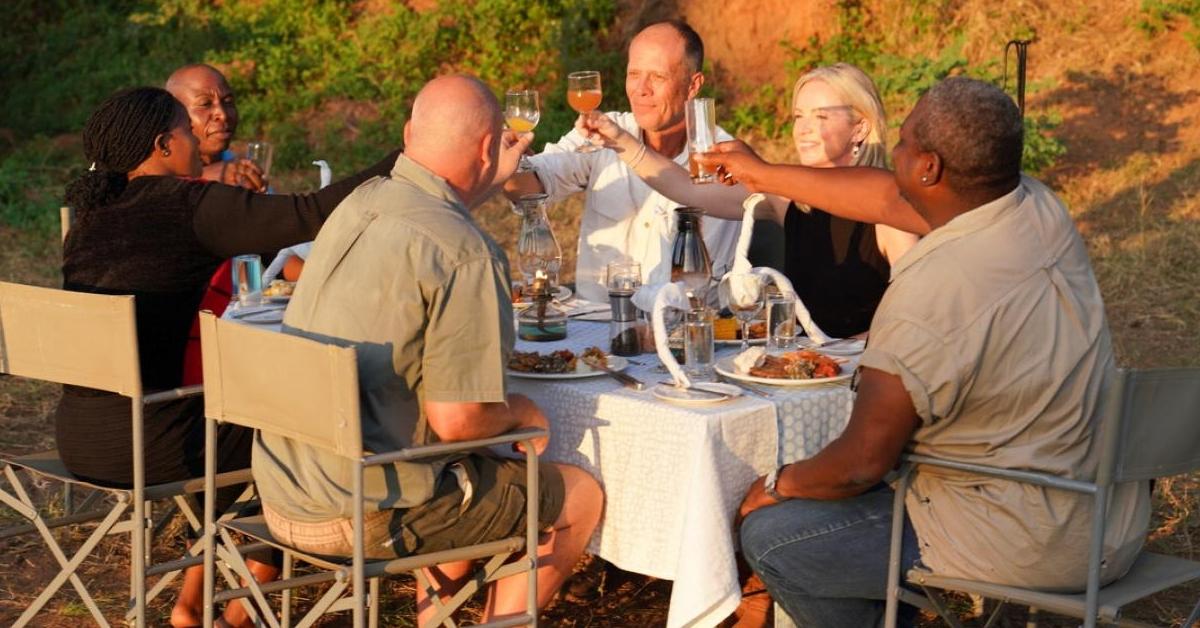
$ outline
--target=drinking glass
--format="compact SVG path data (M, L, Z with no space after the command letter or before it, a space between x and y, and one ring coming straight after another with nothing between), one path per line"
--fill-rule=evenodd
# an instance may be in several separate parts
M540 110L538 92L534 90L514 90L506 93L505 102L505 118L508 128L517 133L528 133L533 131L540 119ZM526 157L522 155L516 172L528 172L532 170Z
M711 309L704 307L691 309L687 312L684 324L684 369L689 378L702 381L708 381L713 378L714 346L713 313Z
M719 285L720 301L723 306L729 308L741 325L741 351L749 349L750 324L761 312L764 302L764 281L761 276L749 273L739 273L735 274L727 274L721 281Z
M584 114L595 110L600 106L602 98L601 81L600 73L596 71L571 72L568 76L568 88L567 97L568 103L577 113ZM584 153L599 150L599 147L586 143L578 147L575 151Z
M624 260L618 260L609 263L606 268L606 277L605 282L610 293L618 293L631 295L642 285L641 278L641 265L638 261Z
M248 142L246 154L246 158L254 163L258 166L262 173L264 180L269 177L273 156L273 146L269 141L256 141Z
M784 351L790 350L796 346L796 321L794 296L790 294L773 294L768 297L767 304L767 328L769 348Z
M262 277L263 269L260 256L256 254L236 255L232 260L232 293L241 307L247 307L261 305L262 301Z
M687 101L685 110L686 114L687 136L689 155L689 171L693 182L698 184L711 183L715 181L715 173L700 165L695 159L695 155L710 152L716 143L715 104L713 98L695 98Z

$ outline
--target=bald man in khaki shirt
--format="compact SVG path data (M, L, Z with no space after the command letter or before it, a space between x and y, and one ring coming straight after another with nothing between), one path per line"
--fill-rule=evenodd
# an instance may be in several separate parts
M1099 401L1115 370L1103 304L1083 243L1062 203L1041 183L1020 175L1023 122L1012 100L991 84L953 77L930 89L906 120L893 153L894 174L872 169L815 169L767 165L741 146L721 146L723 154L704 160L748 187L824 207L853 208L861 219L928 232L892 269L891 283L873 320L851 418L844 433L815 457L788 465L754 483L743 502L741 538L746 558L774 596L803 626L871 626L881 620L885 591L893 492L880 482L907 449L944 458L1084 479L1094 478ZM919 560L948 575L1047 589L1082 590L1086 583L1086 545L1090 529L1090 499L1053 490L922 469L907 500L902 570ZM1140 483L1117 487L1109 510L1103 581L1110 581L1126 572L1141 547L1149 521L1148 486Z
M498 245L474 222L469 212L513 172L528 139L511 143L502 134L499 106L490 91L473 77L451 76L432 80L417 96L405 133L405 150L388 176L366 181L337 208L318 236L283 322L290 332L356 347L362 400L364 446L375 451L395 450L416 443L482 439L523 427L547 427L547 419L529 398L506 391L505 364L514 344L507 259ZM369 469L364 478L366 504L365 545L368 557L384 558L436 551L508 537L524 529L525 461L474 453L447 460L404 462ZM350 554L351 473L345 461L284 437L258 436L252 466L271 531L280 538L310 552L338 555ZM543 537L538 549L538 603L547 604L579 559L600 517L604 499L597 481L577 467L541 461L539 505ZM493 582L484 610L484 620L497 620L525 612L528 580L523 573ZM428 571L444 600L461 588L470 574L469 563L452 563ZM420 588L417 593L419 619L424 623L435 609Z

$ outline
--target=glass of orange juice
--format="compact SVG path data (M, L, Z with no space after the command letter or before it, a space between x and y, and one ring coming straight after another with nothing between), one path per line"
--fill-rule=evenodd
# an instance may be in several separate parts
M568 74L568 90L567 97L568 103L576 112L583 114L593 111L599 107L602 99L601 80L599 71L581 71ZM599 149L596 146L589 144L584 144L577 148L575 152L591 152Z
M514 90L506 93L505 102L505 118L507 127L517 133L528 133L533 131L540 119L539 97L537 90ZM528 172L533 169L523 154L516 172Z

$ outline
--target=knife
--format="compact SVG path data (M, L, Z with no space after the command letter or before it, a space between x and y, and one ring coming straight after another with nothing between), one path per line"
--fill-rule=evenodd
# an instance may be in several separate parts
M598 363L587 360L583 360L585 364L594 369L602 371L620 382L625 386L638 391L644 390L645 386L641 381L629 375Z
M773 398L771 394L759 388L733 379L722 375L717 376L722 382L733 385L743 390L763 398Z
M731 396L727 393L724 393L705 389L693 386L679 386L674 380L666 380L659 383L691 392L696 392L709 395L716 397L727 398Z

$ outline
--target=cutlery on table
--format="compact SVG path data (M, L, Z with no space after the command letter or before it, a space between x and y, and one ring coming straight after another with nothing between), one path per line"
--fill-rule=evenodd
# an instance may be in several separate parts
M719 392L693 386L681 386L672 380L665 380L659 383L691 392L695 392L712 396L724 398L731 397L728 393Z
M625 373L613 369L596 361L590 359L584 358L583 362L593 369L602 371L620 382L625 386L638 391L644 390L645 386L641 381Z
M768 392L762 389L736 380L719 374L718 377L721 382L733 385L745 391L763 398L772 398L772 395Z

